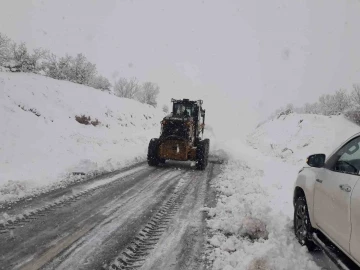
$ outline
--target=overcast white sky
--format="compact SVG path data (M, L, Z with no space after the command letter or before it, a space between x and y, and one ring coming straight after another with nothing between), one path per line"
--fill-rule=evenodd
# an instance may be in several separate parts
M176 1L164 0L135 0L131 1L99 0L62 0L56 1L24 0L12 1L0 0L0 31L18 42L25 41L30 48L44 47L59 55L83 53L96 64L99 71L112 80L117 76L137 76L141 81L150 80L158 83L161 88L159 104L169 103L170 97L183 98L204 98L204 105L208 110L209 121L216 122L224 133L228 132L228 122L247 131L261 117L290 102L296 105L315 101L320 94L333 92L341 87L350 89L351 85L360 81L360 3L356 0L242 0L235 1L187 0ZM225 122L227 114L232 116Z

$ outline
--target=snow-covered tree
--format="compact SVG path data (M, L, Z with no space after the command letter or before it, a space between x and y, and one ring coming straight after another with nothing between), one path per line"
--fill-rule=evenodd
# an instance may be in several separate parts
M285 111L293 112L294 110L294 105L291 103L287 104L287 106L285 107Z
M336 114L341 113L342 113L351 106L351 102L350 98L346 92L346 90L345 89L341 89L337 91L336 91L333 98L334 99L334 103L335 109Z
M32 72L39 72L43 67L42 62L46 61L47 57L47 56L49 53L49 51L41 48L37 48L35 49L34 49L32 54L31 54L29 58L31 65L33 68Z
M320 107L318 103L306 103L303 108L303 112L306 114L319 114L320 112Z
M46 59L45 60L43 64L42 62L42 68L44 71L46 76L56 79L59 79L59 75L60 73L58 60L56 55L52 53L53 54L50 54L46 55Z
M326 94L328 95L322 95L319 99L320 110L322 114L327 115L333 115L341 113L343 113L345 109L349 108L350 106L350 99L347 94L345 90L341 89L337 91L336 91L334 95Z
M35 68L32 64L32 62L25 43L23 42L18 45L14 42L11 46L11 59L15 63L11 64L20 70L20 71L25 72L30 72L34 70Z
M157 101L156 100L159 93L159 86L156 84L152 82L146 82L142 84L141 90L138 94L138 100L143 103L148 104L154 107L158 106L157 105Z
M352 102L355 106L360 107L360 85L358 84L354 84L353 87L353 89L350 95L350 98Z
M103 76L97 74L96 64L91 63L81 52L74 57L67 54L63 57L58 58L55 54L41 48L36 48L30 53L24 42L17 44L13 42L5 35L0 32L0 65L14 72L31 72L38 73L56 79L69 81L90 86L105 91L110 91L111 85L108 79ZM147 82L141 85L135 77L129 79L123 78L118 79L114 84L114 93L118 96L133 99L137 99L142 102L156 107L156 98L160 88L155 84L151 82ZM117 76L117 72L113 77L115 79Z
M96 70L96 65L89 62L86 57L82 54L81 53L76 56L76 57L72 59L70 68L71 72L70 77L71 77L70 81L81 84L88 85L95 76L97 71Z
M13 71L32 72L39 72L43 67L42 62L46 60L46 58L48 51L41 48L34 49L32 53L29 53L25 43L16 44L15 42L8 46L8 51L6 56L7 60L3 62L3 66L8 67Z
M141 88L139 84L137 79L134 77L129 79L123 78L119 78L115 83L114 88L114 92L116 96L121 97L132 99L136 98Z
M329 94L325 94L319 97L319 103L320 113L326 115L332 115L336 114L335 103L334 96Z
M11 54L10 50L11 40L5 35L0 33L0 65L2 65L6 62L10 60L10 56Z
M64 80L73 81L72 66L72 64L73 60L71 56L67 55L64 55L66 56L60 58L57 67L58 65L58 78L56 79Z
M91 81L89 85L97 89L99 89L105 91L110 91L111 84L110 83L108 79L100 75L96 76L95 76Z
M169 108L166 104L164 105L163 105L162 109L164 113L168 113L169 112Z

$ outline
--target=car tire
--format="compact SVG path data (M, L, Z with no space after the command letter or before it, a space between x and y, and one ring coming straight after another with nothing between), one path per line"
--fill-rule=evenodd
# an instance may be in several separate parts
M301 245L306 245L309 251L313 251L317 247L315 243L312 241L312 233L314 229L313 228L311 224L309 216L308 209L305 197L298 197L295 203L294 216L294 232L297 239Z

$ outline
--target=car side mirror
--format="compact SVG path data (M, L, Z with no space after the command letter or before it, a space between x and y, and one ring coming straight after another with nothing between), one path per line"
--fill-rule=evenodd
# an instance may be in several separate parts
M324 154L313 154L315 155L311 155L307 158L306 163L311 167L315 167L319 168L323 167L325 163L326 155Z

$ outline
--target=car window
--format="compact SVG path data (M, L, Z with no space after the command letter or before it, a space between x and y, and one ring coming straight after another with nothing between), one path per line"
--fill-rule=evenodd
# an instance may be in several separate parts
M360 170L360 137L357 137L343 146L334 156L332 170L339 172L355 174L358 174Z

